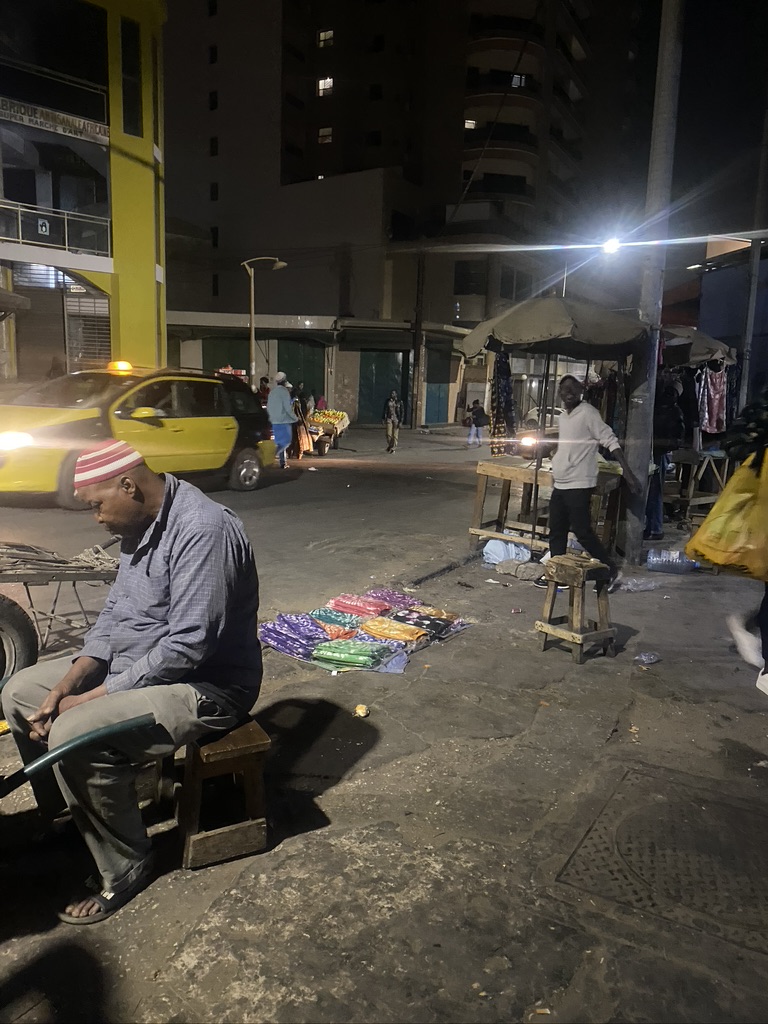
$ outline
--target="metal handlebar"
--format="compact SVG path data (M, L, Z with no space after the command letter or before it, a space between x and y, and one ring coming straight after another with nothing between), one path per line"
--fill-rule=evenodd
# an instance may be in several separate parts
M90 745L98 740L111 737L128 731L157 724L154 714L146 714L91 730L69 740L52 750L47 752L14 773L6 777L0 777L0 800L29 780L32 776L54 765L69 753L81 747Z

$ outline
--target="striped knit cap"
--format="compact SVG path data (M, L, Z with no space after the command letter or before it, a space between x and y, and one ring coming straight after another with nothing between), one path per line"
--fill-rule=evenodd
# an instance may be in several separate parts
M75 490L119 476L144 463L143 456L131 446L122 441L108 440L83 452L76 461L74 479Z

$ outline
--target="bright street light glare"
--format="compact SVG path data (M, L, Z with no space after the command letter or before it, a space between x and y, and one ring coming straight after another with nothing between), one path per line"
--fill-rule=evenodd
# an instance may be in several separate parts
M611 238L603 243L602 248L604 253L609 254L613 254L617 252L621 246L621 242L616 238Z

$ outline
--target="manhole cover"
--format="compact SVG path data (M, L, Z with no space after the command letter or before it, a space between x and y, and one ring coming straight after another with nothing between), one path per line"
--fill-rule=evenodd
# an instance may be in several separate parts
M754 950L768 953L768 855L765 838L768 833L768 814L744 801L725 799L674 776L629 771L557 878L561 883L640 910L701 930Z

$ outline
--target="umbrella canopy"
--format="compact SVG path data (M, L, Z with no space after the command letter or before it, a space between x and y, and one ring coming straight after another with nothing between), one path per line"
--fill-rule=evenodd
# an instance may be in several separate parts
M704 362L711 360L722 360L728 365L736 364L736 360L729 346L724 342L717 340L693 327L685 326L664 325L661 329L666 348L676 350L682 347L688 347L688 351L682 355L682 363L675 352L673 360L675 365L692 364Z
M531 299L521 302L498 316L481 323L464 338L454 343L456 349L470 359L483 351L489 338L494 339L488 347L508 351L537 353L549 351L552 355L581 359L609 358L632 352L647 335L647 323L580 299L552 296Z

